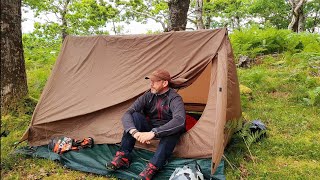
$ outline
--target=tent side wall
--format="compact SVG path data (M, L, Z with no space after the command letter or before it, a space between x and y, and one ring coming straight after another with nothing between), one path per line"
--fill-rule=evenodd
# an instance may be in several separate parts
M240 95L239 84L236 67L234 60L233 50L232 49L230 41L228 37L226 37L226 41L227 45L226 46L228 58L228 77L227 84L228 88L227 97L227 121L225 127L225 147L231 138L231 136L237 128L238 130L241 125L242 125L241 116L242 118L241 102Z
M217 102L216 113L217 111L216 122L214 128L214 140L212 154L212 167L211 171L213 174L216 170L221 160L225 147L229 141L236 127L233 125L237 125L240 120L241 116L241 110L240 97L239 86L233 54L230 42L228 36L226 36L222 43L221 47L218 52L218 75L217 79L218 83Z

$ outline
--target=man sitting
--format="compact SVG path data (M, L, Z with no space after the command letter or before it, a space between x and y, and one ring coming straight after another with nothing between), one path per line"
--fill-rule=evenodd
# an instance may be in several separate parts
M120 150L116 152L116 154L112 161L107 163L106 166L108 170L116 170L123 167L128 168L130 163L129 159L129 155L132 151L137 140L141 143L145 143L149 144L151 139L156 138L160 139L159 145L153 157L149 161L146 167L138 176L142 179L151 179L156 172L163 166L171 155L181 135L185 129L185 119L186 115L182 98L175 90L169 87L171 82L171 77L168 71L160 69L155 71L144 79L150 79L150 89L136 100L127 111L122 118L122 122L124 127L124 133L122 138Z

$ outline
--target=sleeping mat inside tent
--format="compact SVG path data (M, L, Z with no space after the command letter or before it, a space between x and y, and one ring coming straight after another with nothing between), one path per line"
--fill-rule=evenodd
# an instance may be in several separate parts
M17 149L17 153L22 154L29 155L33 157L47 158L51 160L58 161L63 165L71 169L92 173L103 175L110 177L116 177L122 179L133 179L138 178L138 174L144 169L149 159L153 156L153 152L141 149L134 149L132 153L132 159L130 167L127 169L123 169L113 172L109 172L105 167L106 162L111 161L116 152L120 147L117 145L98 144L93 146L92 148L88 148L82 149L78 151L70 151L60 155L53 152L49 149L47 145L35 147L25 147L18 150ZM193 163L197 162L200 166L205 177L212 179L225 179L224 172L224 161L222 160L214 175L210 175L211 162L211 158L205 159L191 159L175 158L171 158L167 164L155 175L153 179L157 180L163 180L168 179L177 167L182 167L186 164Z

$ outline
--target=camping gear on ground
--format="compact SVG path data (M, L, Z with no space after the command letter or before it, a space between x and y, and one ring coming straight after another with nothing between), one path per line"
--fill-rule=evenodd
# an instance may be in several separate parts
M197 123L197 119L192 116L188 114L186 114L186 120L185 124L186 124L185 130L188 131Z
M266 131L267 129L265 125L261 120L257 119L258 120L252 120L254 121L250 122L250 126L249 128L251 133L253 134L258 133L262 133L257 140L259 140L264 137L266 137Z
M73 139L69 137L61 137L57 138L53 138L49 143L49 148L53 150L52 151L58 154L62 154L69 151L74 150L78 150L89 147L89 148L93 147L94 143L93 138L89 137L82 139L84 140L79 140Z
M254 132L258 131L266 130L266 127L264 123L262 123L262 121L258 119L259 120L253 120L251 123L251 124L250 128L251 132L256 133Z
M195 162L184 165L181 169L181 167L176 168L175 170L170 177L169 180L204 180L204 177L201 169L199 164L195 161Z
M239 121L241 114L239 87L234 59L226 28L213 30L187 31L170 32L148 35L119 35L113 36L103 35L79 37L75 36L67 36L63 42L62 48L54 67L34 112L30 125L21 140L27 140L31 146L39 146L47 144L52 137L66 136L78 139L82 137L93 137L96 144L113 144L120 143L123 132L121 117L134 100L150 88L149 83L144 77L160 67L169 71L175 86L182 97L187 111L202 112L201 116L197 123L188 131L182 135L172 156L183 158L212 158L211 172L214 173L222 157L224 150L234 131L233 126L228 126L231 122ZM149 145L136 143L136 147L152 151L156 150L158 140L153 140Z

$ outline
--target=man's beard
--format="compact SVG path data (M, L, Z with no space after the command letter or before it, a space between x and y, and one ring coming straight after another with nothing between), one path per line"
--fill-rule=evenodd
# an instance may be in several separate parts
M156 94L159 92L155 89L151 88L151 93Z
M151 88L151 93L155 94L159 94L162 90L163 89L159 89Z

